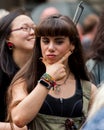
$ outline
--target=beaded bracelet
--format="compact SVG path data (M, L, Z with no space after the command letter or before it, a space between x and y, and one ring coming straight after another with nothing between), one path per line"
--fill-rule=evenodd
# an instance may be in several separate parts
M41 78L48 82L49 83L54 87L56 84L55 80L48 74L46 73L44 73Z
M56 82L55 81L49 74L45 73L44 73L38 82L44 86L49 90L52 88L53 88L53 91L55 86L56 86Z

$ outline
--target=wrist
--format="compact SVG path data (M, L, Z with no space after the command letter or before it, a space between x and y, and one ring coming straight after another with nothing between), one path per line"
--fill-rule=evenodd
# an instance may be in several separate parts
M54 90L54 87L56 84L55 80L48 74L46 73L44 73L38 82L44 86L48 89L50 90L52 87Z

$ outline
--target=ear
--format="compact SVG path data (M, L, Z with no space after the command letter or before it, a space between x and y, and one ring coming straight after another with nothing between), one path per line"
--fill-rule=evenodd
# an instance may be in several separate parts
M70 44L70 51L73 52L75 48L76 47L72 44Z
M7 42L9 42L9 38L7 36L6 41Z
M6 38L6 42L11 41L10 36L9 34Z

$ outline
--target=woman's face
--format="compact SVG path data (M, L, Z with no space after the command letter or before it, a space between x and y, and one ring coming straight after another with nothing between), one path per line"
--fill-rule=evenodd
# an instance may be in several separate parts
M73 46L70 42L69 38L64 36L48 37L50 36L42 36L41 39L41 49L43 58L45 58L48 63L51 64L52 64L60 60L69 50L73 50Z
M35 39L35 35L34 31L35 25L31 18L25 15L22 15L18 16L13 20L12 25L12 29L11 29L12 31L8 39L8 42L9 40L12 44L13 42L14 48L14 49L18 49L28 51L32 50L34 45Z

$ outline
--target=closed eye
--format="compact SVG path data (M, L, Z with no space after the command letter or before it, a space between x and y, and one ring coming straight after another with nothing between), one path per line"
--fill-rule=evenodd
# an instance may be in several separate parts
M56 38L55 41L58 45L60 45L64 43L65 39L66 38Z
M47 38L43 38L41 39L43 43L48 44L49 43L49 39Z
M59 45L63 44L65 42L62 40L56 40L55 42Z

